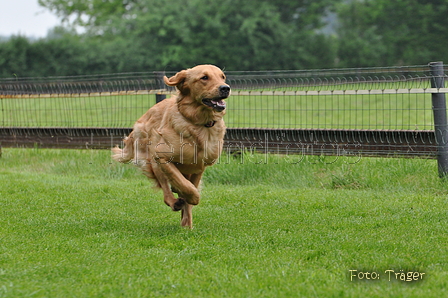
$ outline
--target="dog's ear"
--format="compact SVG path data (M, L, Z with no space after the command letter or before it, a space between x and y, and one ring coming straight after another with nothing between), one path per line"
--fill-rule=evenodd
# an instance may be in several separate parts
M168 79L165 75L164 77L164 81L166 85L171 86L175 86L184 94L188 93L188 89L185 83L186 78L187 76L187 72L186 70L182 70L175 75L169 78Z

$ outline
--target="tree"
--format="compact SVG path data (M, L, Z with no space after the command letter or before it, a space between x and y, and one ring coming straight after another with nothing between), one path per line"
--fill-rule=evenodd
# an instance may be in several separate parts
M324 0L311 1L303 0L250 1L236 0L208 1L204 0L111 0L107 1L97 0L75 0L71 1L53 0L39 0L40 4L55 12L67 21L71 20L71 26L85 26L88 36L102 41L105 47L115 44L128 47L119 51L124 54L128 52L134 53L129 58L139 57L140 65L136 65L137 61L131 61L129 65L134 65L134 71L139 71L143 68L176 69L201 63L211 63L234 70L284 69L318 67L324 62L331 63L334 59L334 51L322 52L320 59L313 59L314 49L331 49L331 39L315 32L322 24L322 14L336 1Z
M425 64L433 60L442 60L446 56L445 52L448 45L448 33L446 29L446 16L448 12L448 0L437 0L433 1L423 0L398 0L394 1L384 0L356 0L342 4L339 13L339 18L341 25L338 31L340 44L338 54L341 61L341 66L375 66L417 64Z
M29 71L28 64L28 54L30 50L31 45L27 38L20 36L13 36L6 42L2 42L0 48L0 68L2 77L7 77L24 76Z

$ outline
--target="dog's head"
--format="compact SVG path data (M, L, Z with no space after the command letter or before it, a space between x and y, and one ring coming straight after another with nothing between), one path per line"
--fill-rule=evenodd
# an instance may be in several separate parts
M218 112L224 111L226 107L226 104L224 100L230 96L230 86L225 82L226 76L220 68L212 65L199 65L190 69L180 71L175 75L169 78L165 76L164 79L165 83L169 86L176 86L177 88L183 96L189 96L197 102L210 108Z

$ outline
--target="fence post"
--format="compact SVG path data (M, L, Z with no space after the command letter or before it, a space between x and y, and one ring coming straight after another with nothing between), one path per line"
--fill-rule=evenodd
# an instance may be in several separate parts
M438 171L440 177L446 177L448 173L448 127L446 105L446 98L445 93L432 93L432 106L434 118L434 127L437 146ZM439 61L440 62L431 62L429 65L431 76L431 88L444 88L444 71L443 62Z
M155 73L155 76L157 84L157 89L165 89L165 84L163 78L165 76L165 72L163 71L157 71L153 73ZM166 95L157 93L156 96L156 103L158 103L165 99L166 97Z

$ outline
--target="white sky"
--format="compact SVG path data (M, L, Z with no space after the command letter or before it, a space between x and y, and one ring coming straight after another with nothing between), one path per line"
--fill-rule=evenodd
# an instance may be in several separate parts
M16 35L20 34L29 37L46 37L48 30L60 24L60 22L58 18L48 10L38 5L38 0L0 0L0 36L9 36L14 34Z

